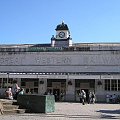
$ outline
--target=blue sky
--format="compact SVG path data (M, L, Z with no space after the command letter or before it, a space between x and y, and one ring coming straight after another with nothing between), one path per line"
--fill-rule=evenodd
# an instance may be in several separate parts
M72 39L74 43L83 43L104 42L120 42L120 0L0 0L0 44L34 44L46 43L50 43L51 36L56 34L55 27L63 21L67 24L70 30Z

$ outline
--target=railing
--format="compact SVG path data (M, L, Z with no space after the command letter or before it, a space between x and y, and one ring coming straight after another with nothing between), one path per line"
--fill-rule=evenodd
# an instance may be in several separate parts
M118 51L119 53L120 49L120 43L113 43L109 44L105 43L98 44L98 43L75 43L77 44L73 44L73 46L69 47L50 47L50 43L48 46L47 43L45 47L45 45L41 46L43 45L41 44L36 45L38 44L23 45L25 44L17 45L0 45L0 52L53 52L68 51Z

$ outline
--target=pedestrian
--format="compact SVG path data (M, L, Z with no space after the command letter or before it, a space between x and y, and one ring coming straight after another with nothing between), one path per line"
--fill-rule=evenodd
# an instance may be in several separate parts
M63 101L64 99L64 93L65 92L61 91L60 96L60 100Z
M18 85L16 80L13 81L12 91L13 95L13 99L17 100L17 96L20 90L20 87Z
M115 95L117 94L113 94L112 97L112 102L115 103L116 103L117 96Z
M47 95L47 92L45 92L44 95Z
M92 92L91 101L94 105L96 98L96 97L94 92Z
M106 102L109 103L110 101L110 95L108 93L106 96Z
M112 103L112 97L113 99L112 95L110 95L109 100L110 103Z
M59 100L58 99L58 94L56 90L54 95L55 97L55 101Z
M13 100L13 95L11 89L12 88L8 88L5 92L5 98L10 99L8 100Z
M86 97L86 93L83 89L81 92L81 94L82 104L85 105Z
M92 103L91 102L92 93L90 92L89 91L88 98L88 104Z

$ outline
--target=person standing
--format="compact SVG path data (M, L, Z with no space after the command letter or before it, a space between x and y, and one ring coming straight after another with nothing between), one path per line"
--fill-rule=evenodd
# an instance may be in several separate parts
M86 93L83 89L81 92L81 96L82 104L85 105L86 97Z
M18 85L16 80L13 81L12 91L13 95L13 99L17 100L15 99L17 99L17 96L20 90L20 87Z
M64 93L65 92L61 91L60 96L60 100L63 101L64 101Z
M92 93L90 92L89 91L88 98L88 104L92 103L91 102Z
M116 94L113 94L112 97L112 102L115 103L116 103L116 98L117 98Z
M8 100L13 100L13 95L11 89L12 88L8 88L5 92L5 98L10 99Z
M54 95L55 97L55 101L58 101L58 94L56 90Z
M93 100L91 100L94 105L96 98L94 91L93 93L92 91L92 94L91 99Z

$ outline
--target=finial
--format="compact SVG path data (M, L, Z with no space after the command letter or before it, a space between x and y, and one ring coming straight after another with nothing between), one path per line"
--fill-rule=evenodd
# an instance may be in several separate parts
M64 21L62 21L62 24L64 24Z

